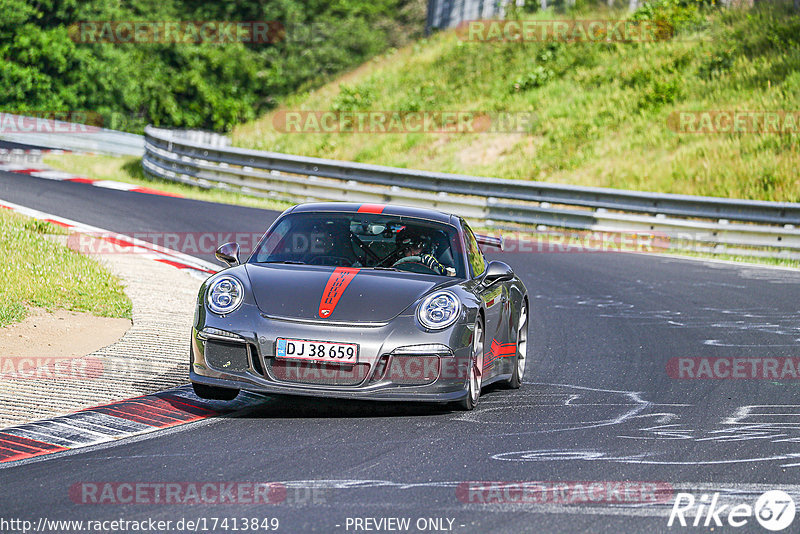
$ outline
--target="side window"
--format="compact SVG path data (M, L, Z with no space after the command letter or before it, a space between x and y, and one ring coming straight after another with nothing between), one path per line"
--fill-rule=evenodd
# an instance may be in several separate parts
M485 269L485 260L480 250L475 237L471 229L463 221L462 224L465 230L465 235L467 258L472 270L472 275L475 276L482 274Z

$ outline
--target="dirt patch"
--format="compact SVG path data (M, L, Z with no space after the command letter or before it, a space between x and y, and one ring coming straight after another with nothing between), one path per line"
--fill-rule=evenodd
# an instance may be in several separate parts
M27 318L21 322L0 328L0 355L4 357L32 358L62 357L79 357L89 354L118 341L132 325L130 319L97 317L92 314L62 310L50 311L34 307Z
M510 134L483 134L486 135L493 135L490 139L480 136L469 146L461 150L458 154L458 159L462 164L472 166L491 164L506 154L510 153L514 146L520 142L521 136L518 134L508 133Z

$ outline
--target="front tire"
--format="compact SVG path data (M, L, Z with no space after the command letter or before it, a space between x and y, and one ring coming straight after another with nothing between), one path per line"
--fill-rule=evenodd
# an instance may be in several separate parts
M219 387L196 383L192 382L192 387L196 395L202 399L228 401L235 399L239 395L239 390Z
M479 318L475 325L473 339L472 354L467 375L467 394L465 398L459 402L459 406L462 410L469 411L473 410L477 404L480 396L482 383L484 356L483 324Z

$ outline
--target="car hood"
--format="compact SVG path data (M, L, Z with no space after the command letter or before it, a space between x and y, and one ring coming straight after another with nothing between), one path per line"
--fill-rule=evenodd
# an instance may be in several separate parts
M444 280L440 277L397 272L366 269L274 264L245 264L253 296L259 309L265 314L275 318L357 323L387 322L402 313L419 299L438 285L449 284L452 280Z

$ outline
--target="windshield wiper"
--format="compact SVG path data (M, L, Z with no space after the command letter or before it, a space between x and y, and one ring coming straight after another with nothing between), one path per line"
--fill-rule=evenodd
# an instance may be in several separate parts
M292 260L272 260L270 261L266 261L258 262L256 263L265 264L281 264L302 265L307 265L307 263L302 261Z
M378 266L375 266L371 267L361 267L367 269L379 270L396 271L401 272L400 269L399 269L392 267Z

